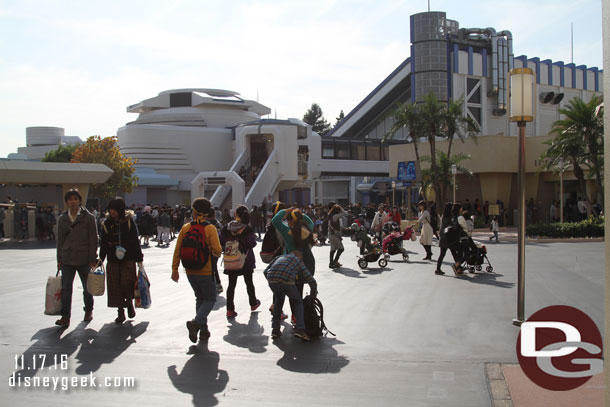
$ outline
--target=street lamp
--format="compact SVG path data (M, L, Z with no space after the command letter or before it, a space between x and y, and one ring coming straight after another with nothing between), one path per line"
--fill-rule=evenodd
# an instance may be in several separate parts
M396 206L395 205L395 195L396 183L393 179L391 184L392 186L392 207Z
M535 106L534 102L535 88L535 76L533 70L529 68L515 68L510 71L510 122L517 122L519 130L518 173L518 209L519 213L518 232L518 291L517 318L513 320L513 324L520 326L524 321L525 307L524 303L525 297L525 219L525 137L526 123L533 121L535 114Z
M559 162L560 170L560 223L563 223L563 214L564 210L563 205L563 178L564 166L564 162L563 158L560 158Z
M456 178L457 168L456 164L452 164L451 168L451 172L453 175L453 203L457 202L456 201Z

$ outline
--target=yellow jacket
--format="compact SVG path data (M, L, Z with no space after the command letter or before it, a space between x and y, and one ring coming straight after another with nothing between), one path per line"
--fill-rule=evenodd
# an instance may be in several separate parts
M222 252L222 248L220 244L216 227L210 224L205 227L205 239L210 252L210 256L203 268L197 270L187 269L186 270L187 275L212 275L211 261L211 256L219 257ZM191 223L186 223L182 227L178 237L174 252L172 266L172 271L178 272L180 264L180 250L184 236L191 227ZM200 217L197 219L198 223L202 223L206 218Z

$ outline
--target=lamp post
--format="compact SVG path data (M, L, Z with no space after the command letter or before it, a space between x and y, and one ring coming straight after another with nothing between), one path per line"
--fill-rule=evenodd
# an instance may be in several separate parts
M453 203L457 202L456 201L456 178L457 168L456 164L452 164L451 168L451 172L453 175Z
M563 158L560 158L559 164L560 168L560 223L563 223L563 214L564 210L563 205L563 180L564 162Z
M395 195L396 183L393 179L392 182L392 207L396 206L395 205Z
M513 320L513 324L520 326L525 320L525 242L525 137L526 123L533 121L535 114L534 108L535 82L535 76L533 70L529 68L515 68L510 71L510 122L517 122L519 130L518 173L518 210L519 214L518 221L518 291L517 318Z

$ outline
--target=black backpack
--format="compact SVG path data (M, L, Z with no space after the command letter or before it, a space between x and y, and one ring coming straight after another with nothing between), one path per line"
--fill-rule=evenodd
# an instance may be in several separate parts
M283 249L278 239L275 227L271 224L269 224L266 231L265 235L263 239L260 255L262 261L267 264L271 263L272 260L283 253Z
M210 224L207 221L202 223L191 222L191 226L185 235L182 241L180 251L180 257L182 264L185 269L197 270L203 268L207 262L209 257L209 249L205 239L205 227Z
M318 337L323 335L325 336L329 333L334 336L337 336L329 330L326 326L323 319L323 306L321 302L318 298L314 298L308 295L303 299L304 313L305 331L309 337Z

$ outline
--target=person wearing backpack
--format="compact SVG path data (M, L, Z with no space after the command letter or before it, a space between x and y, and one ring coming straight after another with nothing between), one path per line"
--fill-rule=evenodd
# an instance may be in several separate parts
M257 299L252 277L254 268L256 267L254 253L252 249L257 245L256 237L249 225L250 220L248 208L242 205L235 209L235 220L231 221L222 228L220 234L220 241L224 255L223 260L225 269L223 273L228 275L229 283L226 294L227 306L226 318L233 318L238 315L235 311L234 298L235 289L238 277L243 275L252 312L260 306L260 300Z
M283 254L285 245L282 234L274 227L271 219L269 219L266 225L266 231L264 236L260 255L263 262L269 264L274 258ZM286 209L286 205L278 200L272 207L274 217L280 210ZM283 312L281 314L281 319L284 320L289 317ZM273 314L274 306L272 302L269 311Z
M207 323L207 318L214 306L216 299L216 286L210 256L219 257L222 251L216 227L206 221L211 207L210 201L205 198L196 198L192 206L193 221L182 226L176 244L173 257L171 279L177 283L179 279L179 266L181 261L186 271L187 277L195 295L196 301L196 315L194 319L186 321L190 341L196 344L198 332L200 340L206 340L211 336Z
M290 302L294 307L295 321L296 328L294 332L294 335L306 341L311 340L305 331L305 326L302 293L300 293L296 286L296 280L309 284L311 292L310 294L314 299L317 294L317 282L309 272L302 259L302 254L299 250L294 250L289 253L276 257L269 266L265 269L264 274L274 295L274 307L272 323L272 339L279 338L282 334L280 330L281 316L281 312L285 298L288 297Z

